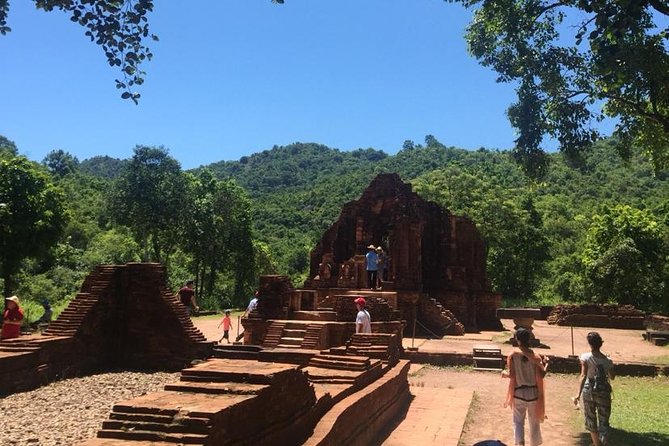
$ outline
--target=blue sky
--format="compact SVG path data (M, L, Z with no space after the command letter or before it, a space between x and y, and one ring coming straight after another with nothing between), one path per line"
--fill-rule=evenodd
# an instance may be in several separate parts
M108 67L102 50L83 35L85 30L58 11L47 13L35 9L33 1L12 1L8 23L13 32L0 37L0 134L16 142L20 152L39 162L50 150L63 149L83 159L98 155L128 158L136 144L164 145L185 169L221 160L236 160L245 155L298 141L320 143L342 150L373 147L394 154L407 138L422 144L425 134L432 134L444 144L470 149L481 147L507 149L513 145L514 133L504 112L514 98L513 86L496 83L493 71L483 67L467 54L463 33L472 13L441 0L343 0L335 1L287 0L285 5L276 5L267 0L186 0L157 1L149 22L161 41L150 43L155 59L143 65L147 74L139 106L121 99L113 81L121 74Z

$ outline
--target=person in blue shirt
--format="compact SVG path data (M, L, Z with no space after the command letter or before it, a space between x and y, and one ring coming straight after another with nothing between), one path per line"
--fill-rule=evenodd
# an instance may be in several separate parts
M376 251L375 245L370 245L367 247L368 251L366 255L366 268L368 279L368 287L373 290L375 290L377 285L378 263L378 257Z

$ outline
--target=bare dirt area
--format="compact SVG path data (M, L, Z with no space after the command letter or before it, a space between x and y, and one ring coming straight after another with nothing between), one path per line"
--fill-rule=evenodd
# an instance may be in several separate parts
M465 369L426 366L410 376L410 384L415 387L431 388L474 389L474 398L468 419L460 439L460 445L469 446L484 440L499 440L508 445L514 444L511 410L503 407L508 381L502 378L500 374L495 372L478 372ZM577 385L577 376L573 375L549 374L546 380L546 408L547 418L542 426L543 444L553 446L582 446L583 431L580 411L575 410L570 399ZM449 411L449 401L443 401L443 411Z
M103 421L107 418L114 403L120 401L160 390L166 383L178 380L179 373L144 373L123 371L106 373L55 382L35 390L11 395L0 399L0 445L38 445L42 446L69 445L95 436Z

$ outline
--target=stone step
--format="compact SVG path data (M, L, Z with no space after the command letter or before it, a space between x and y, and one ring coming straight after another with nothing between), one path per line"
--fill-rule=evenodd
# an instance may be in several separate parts
M364 371L369 367L365 364L363 364L352 362L347 362L343 360L338 361L326 360L320 359L319 357L315 357L310 361L309 365L313 367L325 368L343 370L360 371Z
M186 444L204 444L204 443L208 435L196 434L165 433L150 431L143 431L137 430L129 431L110 429L103 429L98 431L97 436L100 438L109 438L129 440L150 441L157 441Z
M283 337L282 335L280 342L280 344L287 345L291 345L298 346L298 347L302 344L303 338L287 337Z
M268 387L269 385L257 384L222 382L204 382L182 381L180 382L167 384L164 388L167 391L186 392L190 392L212 394L225 394L248 395L255 395Z
M124 413L111 412L110 416L110 420L126 421L155 423L160 424L169 424L174 423L175 417L167 415L146 414ZM184 417L179 419L179 423L185 425L204 426L202 427L211 426L211 420L207 418L189 417Z
M288 344L281 344L281 343L276 346L276 347L282 349L300 349L300 345Z
M168 424L142 421L118 420L105 420L102 424L102 430L145 431L149 431L161 433L190 434L196 434L207 435L211 429L211 425L184 425L179 422L178 423L172 422Z
M284 328L283 331L283 335L281 336L296 338L303 338L307 331L306 329L292 329Z

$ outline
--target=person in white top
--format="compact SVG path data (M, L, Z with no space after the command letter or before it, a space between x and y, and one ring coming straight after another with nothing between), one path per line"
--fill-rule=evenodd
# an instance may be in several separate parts
M583 410L585 421L585 428L589 431L594 446L607 445L609 425L609 419L611 411L611 397L612 389L609 381L615 378L612 361L600 351L603 341L600 335L596 332L591 332L586 336L592 351L584 353L580 356L581 372L577 395L573 399L575 405L582 399Z
M356 333L372 333L371 326L371 318L369 312L365 309L366 303L365 298L359 297L354 301L358 310L356 318Z
M514 335L518 343L518 349L507 356L507 369L502 372L502 376L510 379L504 407L511 406L513 413L515 446L525 446L524 424L527 416L530 432L530 446L537 446L543 443L540 425L545 419L545 403L543 387L543 379L546 374L548 366L548 358L534 353L529 347L531 333L523 328L519 328Z

